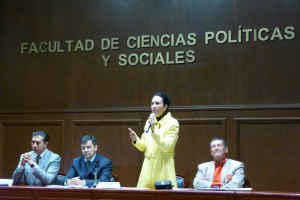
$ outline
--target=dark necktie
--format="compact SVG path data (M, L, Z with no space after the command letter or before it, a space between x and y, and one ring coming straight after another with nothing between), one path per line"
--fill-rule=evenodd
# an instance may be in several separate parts
M89 168L91 164L91 161L87 161L86 164L87 164L87 168Z
M39 161L41 157L39 154L35 159L36 164L39 164Z

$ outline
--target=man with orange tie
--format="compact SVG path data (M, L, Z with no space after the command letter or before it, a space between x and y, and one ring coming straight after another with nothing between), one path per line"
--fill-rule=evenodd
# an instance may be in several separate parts
M238 188L242 188L245 181L244 164L241 162L227 158L228 148L226 141L222 138L213 138L210 143L210 151L213 158L213 161L203 163L198 165L198 171L195 178L194 177L193 185L195 189L214 188L229 189Z

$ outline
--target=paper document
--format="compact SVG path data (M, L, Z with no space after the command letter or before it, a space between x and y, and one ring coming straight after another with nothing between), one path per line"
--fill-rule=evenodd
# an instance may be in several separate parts
M12 186L13 180L14 179L0 179L0 186Z
M120 182L99 182L96 187L97 188L107 188L114 189L121 188Z

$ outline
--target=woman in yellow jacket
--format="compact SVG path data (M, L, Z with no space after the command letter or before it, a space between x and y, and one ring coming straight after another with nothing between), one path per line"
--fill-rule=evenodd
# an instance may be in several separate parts
M145 130L140 139L132 129L128 128L130 137L134 146L139 150L144 153L145 158L143 164L138 182L137 187L142 188L148 188L153 189L156 187L154 185L155 181L160 181L171 180L173 188L178 188L177 187L174 158L174 152L176 144L178 139L179 129L179 124L177 120L171 116L171 114L168 110L171 102L171 98L167 95L163 93L158 92L153 95L151 106L152 113L148 119L145 126Z

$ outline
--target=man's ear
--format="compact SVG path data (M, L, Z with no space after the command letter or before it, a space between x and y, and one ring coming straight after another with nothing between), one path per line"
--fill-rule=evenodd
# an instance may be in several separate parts
M214 151L210 150L210 153L213 158L213 152Z
M225 149L226 155L228 152L228 147L226 147Z

